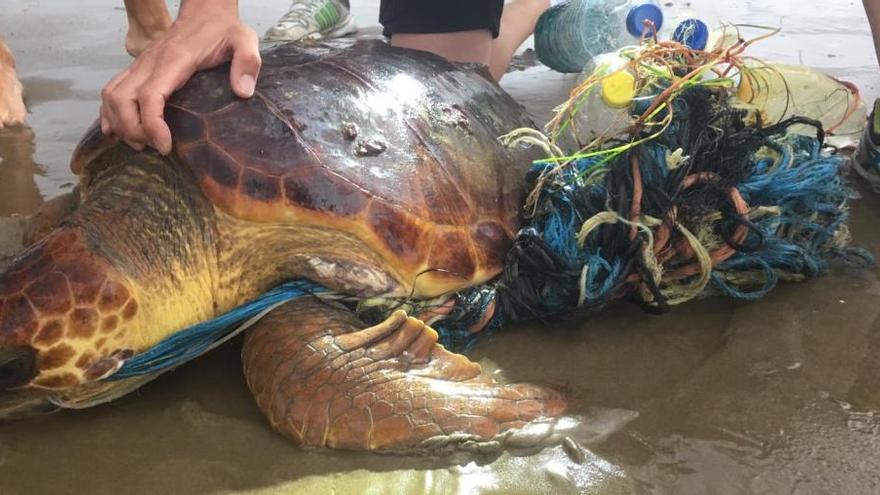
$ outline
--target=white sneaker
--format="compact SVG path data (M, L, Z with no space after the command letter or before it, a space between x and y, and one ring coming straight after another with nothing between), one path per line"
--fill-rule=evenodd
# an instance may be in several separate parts
M315 38L328 38L339 37L356 32L358 29L347 7L337 0L294 0L286 14L280 18L278 22L266 32L264 39L271 41L293 41L308 37Z

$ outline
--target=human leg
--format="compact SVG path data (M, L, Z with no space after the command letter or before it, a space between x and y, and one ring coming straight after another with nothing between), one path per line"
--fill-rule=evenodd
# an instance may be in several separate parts
M383 0L379 18L384 27L384 34L391 37L392 45L432 52L454 61L480 63L488 66L496 81L504 74L514 53L531 34L540 15L550 7L550 0L512 0L505 5L502 0L449 0L441 2L434 0Z
M412 33L395 34L391 41L392 45L397 46L431 52L453 61L489 65L492 53L492 39L490 33L486 30L472 30L463 32L447 33L416 34Z
M392 45L432 52L453 61L477 63L488 65L491 59L492 39L498 35L503 4L502 0L384 0L380 8L380 22L384 27L384 34L390 37Z
M125 44L126 51L135 58L141 54L153 41L159 37L170 27L172 20L166 6L165 0L124 0L129 26Z
M550 6L550 0L512 0L507 3L504 8L499 35L492 43L491 59L489 63L490 71L495 79L499 80L505 73L515 52L534 31L538 19Z

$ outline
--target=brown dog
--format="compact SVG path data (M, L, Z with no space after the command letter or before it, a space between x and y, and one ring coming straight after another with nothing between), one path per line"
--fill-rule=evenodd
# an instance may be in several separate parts
M25 122L26 110L22 97L22 86L18 79L15 68L15 60L11 52L2 39L0 39L0 128L12 125L22 124Z

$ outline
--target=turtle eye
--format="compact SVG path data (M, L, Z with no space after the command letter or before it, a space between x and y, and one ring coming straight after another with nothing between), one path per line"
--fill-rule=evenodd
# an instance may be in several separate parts
M36 375L35 358L35 354L34 350L28 347L10 347L6 348L0 348L0 392L21 386L27 384Z

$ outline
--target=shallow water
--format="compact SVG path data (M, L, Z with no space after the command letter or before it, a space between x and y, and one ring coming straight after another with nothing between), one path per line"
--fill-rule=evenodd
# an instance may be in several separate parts
M810 284L784 286L760 302L745 305L719 299L691 303L664 317L652 317L623 304L556 332L534 325L513 327L474 349L473 358L515 380L535 380L564 386L589 429L583 465L574 463L558 446L533 457L503 457L458 466L446 461L357 454L301 452L268 428L246 390L235 345L228 345L107 406L0 426L0 493L214 493L218 492L387 493L877 493L880 482L880 289L876 270L862 273L836 273ZM44 200L72 186L67 160L80 135L97 112L99 87L129 60L122 49L125 15L114 0L3 0L0 29L16 53L30 109L31 130L0 130L0 254L17 248L20 221L12 215L30 213ZM723 19L784 27L782 35L755 47L755 53L778 61L803 62L858 83L869 100L880 94L880 79L860 1L808 2L787 0L775 2L693 2L699 10L709 9ZM574 79L538 67L510 74L503 84L541 118L560 101ZM852 228L856 241L880 253L880 237L875 218L880 198L866 191L853 206ZM243 16L261 32L286 8L287 1L242 1ZM377 2L353 0L361 26L373 25Z

